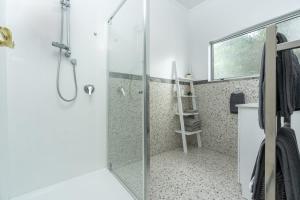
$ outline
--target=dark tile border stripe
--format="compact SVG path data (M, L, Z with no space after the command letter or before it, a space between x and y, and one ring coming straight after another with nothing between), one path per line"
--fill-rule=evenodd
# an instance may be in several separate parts
M194 85L211 84L221 83L226 82L241 81L246 80L250 80L259 79L259 77L247 77L249 78L234 79L220 80L214 81L202 80L198 81L194 81ZM142 80L142 75L138 75L122 73L114 72L109 72L109 77L114 78L119 78L133 80ZM148 77L150 82L164 83L169 84L175 84L175 80L162 78L154 77ZM180 82L181 85L189 85L189 83L185 82Z
M167 79L160 78L154 77L150 77L150 82L166 83L171 84L175 84L175 80Z
M176 83L175 80L169 79L160 78L154 77L150 77L150 82L166 83L170 84L174 84ZM181 85L189 85L189 83L185 82L180 82Z
M129 74L125 73L113 72L109 72L109 77L112 78L118 78L132 80L142 80L142 76L140 75ZM152 82L164 83L171 84L175 84L175 80L161 78L153 77L148 77L149 81ZM183 85L188 85L188 83L183 82L179 83Z
M260 78L258 77L247 77L243 78L233 79L220 80L212 81L204 80L198 81L194 81L194 85L209 84L214 84L228 82L242 81L251 80L255 80Z
M199 81L194 81L194 85L207 84L210 82L207 80L201 80Z
M126 73L110 72L109 73L109 77L112 78L119 78L123 79L136 80L142 80L142 75L126 74Z

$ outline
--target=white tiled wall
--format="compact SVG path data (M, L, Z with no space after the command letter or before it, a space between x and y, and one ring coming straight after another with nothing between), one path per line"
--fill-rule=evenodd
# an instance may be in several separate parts
M7 4L7 24L12 28L16 45L15 49L8 52L7 63L7 74L9 143L10 192L10 196L14 196L56 183L91 171L106 167L106 61L106 21L121 0L89 0L85 1L79 0L71 0L72 56L78 59L78 66L77 66L79 89L78 99L73 103L64 103L58 98L56 90L56 74L58 50L51 46L51 41L59 41L60 19L60 7L59 0L42 1L38 0L29 0L25 1L9 0ZM63 62L61 84L64 95L69 96L73 95L72 69L68 62ZM91 98L83 92L84 84L95 84L96 91Z
M6 91L6 48L0 47L0 178L0 200L6 200L7 196L7 175L8 171L7 152L7 111L6 100L7 96ZM5 10L6 6L6 0L0 0L0 26L5 26L6 24L6 14Z

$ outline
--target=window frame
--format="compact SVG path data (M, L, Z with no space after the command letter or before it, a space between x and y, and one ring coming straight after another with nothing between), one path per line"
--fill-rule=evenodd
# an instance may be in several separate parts
M214 69L214 46L215 44L230 40L239 37L243 36L250 33L264 29L269 26L269 25L282 23L296 18L300 17L300 9L289 13L272 19L255 25L250 27L234 33L219 39L215 40L209 42L209 80L207 81L212 82L230 80L239 80L253 78L259 78L259 74L255 75L238 77L226 78L215 79L214 74L215 70Z

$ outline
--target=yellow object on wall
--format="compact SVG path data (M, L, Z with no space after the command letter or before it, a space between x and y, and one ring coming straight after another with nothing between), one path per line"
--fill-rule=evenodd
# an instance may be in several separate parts
M8 28L4 27L0 27L0 47L5 47L14 48L14 43L12 39L12 33Z

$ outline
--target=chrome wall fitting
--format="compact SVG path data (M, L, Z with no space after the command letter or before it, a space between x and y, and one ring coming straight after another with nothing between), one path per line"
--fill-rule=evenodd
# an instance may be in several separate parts
M122 95L123 96L125 97L126 95L125 89L122 87L121 88L120 86L119 91Z
M85 93L89 95L90 97L95 91L95 89L94 85L90 84L86 85L85 84L84 89Z

